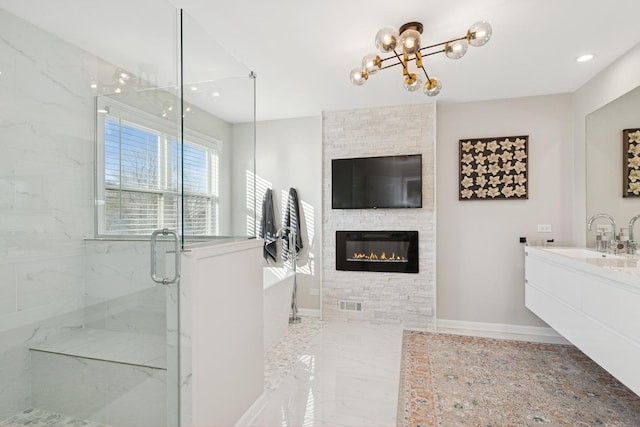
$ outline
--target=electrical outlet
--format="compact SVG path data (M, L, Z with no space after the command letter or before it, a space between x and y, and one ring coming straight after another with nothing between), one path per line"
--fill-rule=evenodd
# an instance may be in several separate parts
M538 224L537 227L537 231L543 233L550 233L552 232L552 228L551 224Z

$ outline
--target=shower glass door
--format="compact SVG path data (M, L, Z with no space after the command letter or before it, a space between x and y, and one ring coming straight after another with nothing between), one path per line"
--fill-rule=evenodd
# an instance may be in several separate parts
M86 276L84 331L90 331L102 346L95 356L101 362L91 371L108 373L107 386L95 397L97 412L85 405L82 418L117 426L178 426L180 417L179 384L178 306L179 272L180 246L173 237L180 235L180 161L182 143L180 105L180 12L169 4L155 3L152 9L137 3L121 2L121 12L109 28L107 35L113 38L118 57L99 59L95 104L96 147L95 152L95 238L84 242L84 260ZM157 25L139 30L140 17Z
M251 238L256 236L254 195L255 179L255 104L256 76L252 71L230 54L184 9L181 13L181 28L182 128L182 141L180 158L181 230L184 246L205 242L215 243L222 240Z
M194 374L191 355L195 352L191 338L206 331L210 339L224 347L226 334L221 324L198 325L196 320L206 316L193 310L192 291L198 276L192 257L189 263L188 255L213 245L252 238L256 236L255 182L255 75L226 51L193 17L183 10L180 15L181 29L181 96L182 136L179 155L179 227L182 240L184 264L182 276L193 280L181 282L180 297L180 423L185 426L198 424L198 404L211 398L209 392L204 396L201 388L194 386L197 382L210 381L211 370L206 374L207 378ZM232 424L229 406L237 406L238 396L228 396L234 403L218 410L217 405L225 405L220 398L206 406L216 414L214 418L207 418L207 424L218 425ZM222 273L208 278L208 286L221 288ZM213 383L226 390L222 378L216 378ZM212 366L220 360L208 360Z
M211 244L222 240L255 236L254 77L224 50L197 23L167 2L110 1L55 4L68 15L76 17L66 28L44 28L17 16L21 10L16 1L16 13L0 8L0 274L0 425L94 425L128 427L188 425L190 406L187 392L181 393L180 383L188 384L188 371L179 372L190 360L180 351L188 347L188 337L180 340L180 281L157 283L151 278L151 234L157 230L170 230L157 235L154 258L156 279L176 277L177 259L190 244ZM30 8L46 12L52 3L46 0L29 0ZM181 237L177 250L172 232Z
M1 8L0 17L0 247L0 425L179 426L178 284L157 284L150 277L150 237L153 230L166 228L181 234L180 197L182 138L179 11L167 2L131 2L116 0L108 2L78 2L56 5L75 18L61 35L54 28L42 28ZM177 253L173 241L159 236L157 248L157 276L173 277ZM50 4L45 0L31 0L30 8L46 11Z

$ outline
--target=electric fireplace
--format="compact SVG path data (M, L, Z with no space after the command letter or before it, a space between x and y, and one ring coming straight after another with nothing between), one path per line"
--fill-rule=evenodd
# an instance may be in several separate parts
M419 273L418 240L418 231L336 231L336 269L346 271L396 272L401 273Z

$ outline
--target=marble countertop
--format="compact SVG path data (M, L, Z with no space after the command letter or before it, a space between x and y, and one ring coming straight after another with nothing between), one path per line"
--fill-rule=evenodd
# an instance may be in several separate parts
M576 247L526 247L525 252L529 254L537 256L569 266L574 268L578 268L587 272L636 287L640 289L640 255L617 254L613 254L598 252L592 249Z

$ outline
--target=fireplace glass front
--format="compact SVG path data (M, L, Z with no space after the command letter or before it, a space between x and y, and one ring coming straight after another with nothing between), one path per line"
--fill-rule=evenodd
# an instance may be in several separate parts
M384 272L419 273L418 260L418 231L336 231L336 269L346 271L363 271Z

